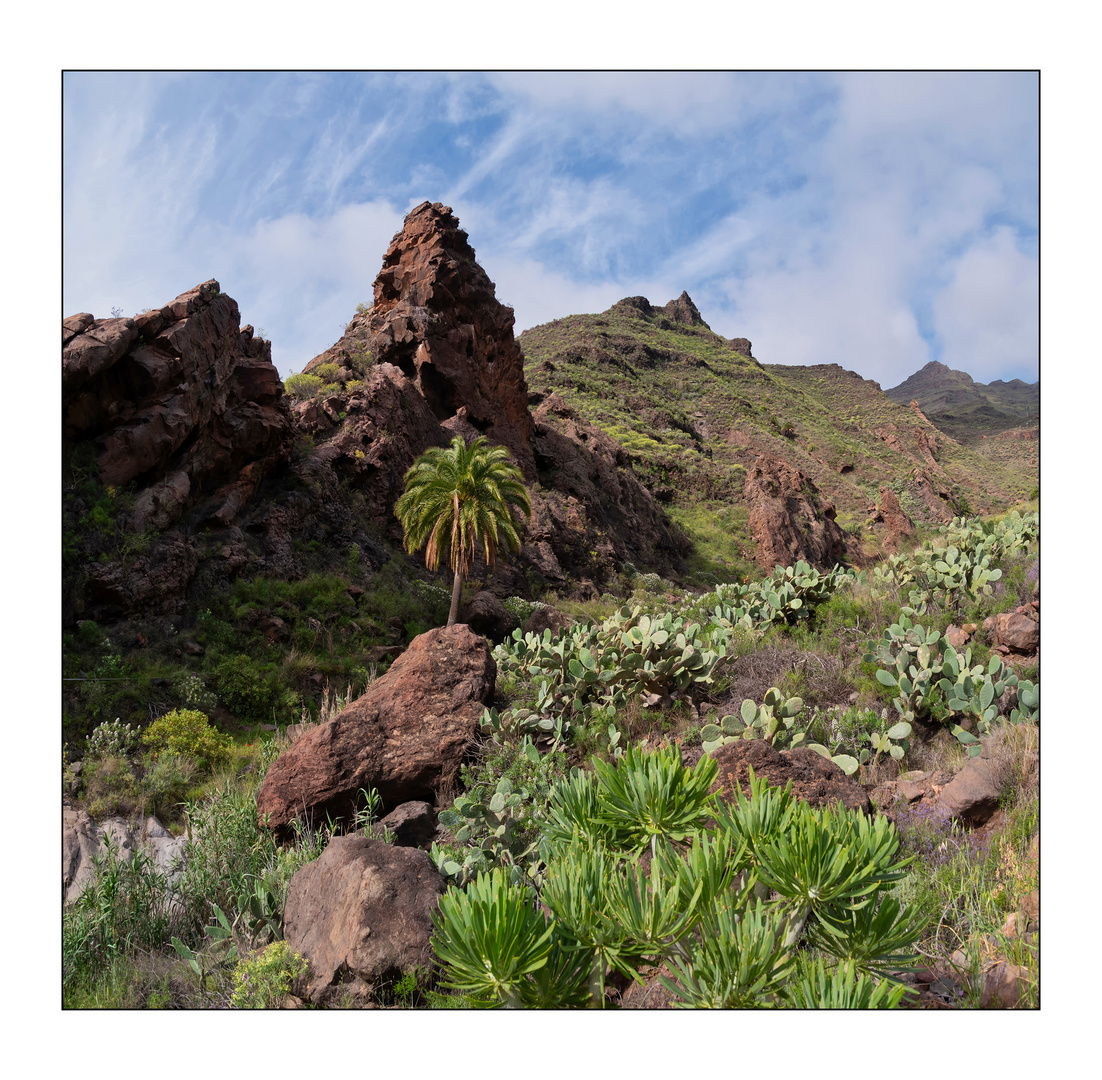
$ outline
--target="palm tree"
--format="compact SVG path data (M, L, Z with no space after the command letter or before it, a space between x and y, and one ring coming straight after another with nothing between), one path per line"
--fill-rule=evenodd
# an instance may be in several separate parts
M455 572L448 626L456 622L464 577L470 573L476 551L481 546L488 567L493 567L499 546L509 550L519 550L520 540L510 507L517 506L530 516L530 501L519 470L503 447L490 445L485 437L478 437L468 447L461 436L456 436L448 447L430 447L405 474L405 491L394 507L405 533L405 549L412 553L427 544L425 555L427 568L436 571L443 557Z

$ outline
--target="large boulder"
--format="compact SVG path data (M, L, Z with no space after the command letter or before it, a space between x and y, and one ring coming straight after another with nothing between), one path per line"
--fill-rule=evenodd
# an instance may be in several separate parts
M415 970L427 971L434 961L431 950L432 914L447 884L425 852L358 836L334 837L319 859L298 870L290 881L284 915L284 935L290 948L304 956L311 966L305 995L315 1004L326 1004L346 994L356 1003L363 1003L375 987Z
M1036 617L1036 611L1030 605L1024 605L1011 613L994 615L994 631L997 644L1018 653L1029 654L1037 651L1040 639L1039 622Z
M507 609L499 598L487 590L482 590L473 596L463 608L461 620L477 633L496 643L500 643L519 627L519 620Z
M272 827L284 827L299 815L350 817L360 789L376 788L387 808L412 800L434 800L438 788L454 780L462 759L477 730L484 706L491 702L497 670L487 642L462 623L421 634L366 692L332 719L300 737L272 765L258 794L258 813Z
M938 794L935 805L948 815L972 826L983 826L998 809L1003 786L998 767L993 761L987 758L979 757L970 760Z
M816 807L833 804L871 814L873 809L867 793L857 781L845 775L838 765L807 748L779 751L765 740L737 740L723 745L712 754L718 765L717 779L713 788L725 801L733 801L736 784L747 797L750 793L749 774L752 767L756 778L765 780L772 786L784 788L791 780L793 795Z

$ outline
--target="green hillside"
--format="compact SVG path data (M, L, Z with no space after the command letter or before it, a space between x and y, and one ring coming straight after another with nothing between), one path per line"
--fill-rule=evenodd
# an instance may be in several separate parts
M916 470L929 472L957 504L952 509L997 510L1029 497L1037 477L1018 462L991 461L932 428L907 407L890 400L876 384L836 365L797 367L760 364L700 321L670 321L671 304L657 309L641 298L630 298L599 314L571 316L529 329L519 336L530 391L537 395L558 394L583 417L599 426L626 449L637 474L697 544L695 569L702 577L745 565L754 555L742 496L747 467L764 454L796 466L836 505L838 523L852 534L854 552L859 555L858 533L883 484L895 488L905 510L917 521L929 520L929 511L913 489Z

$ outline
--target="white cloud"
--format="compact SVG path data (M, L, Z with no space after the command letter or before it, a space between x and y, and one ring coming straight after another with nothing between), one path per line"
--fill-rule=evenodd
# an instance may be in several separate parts
M273 360L284 377L336 342L359 302L371 302L373 284L392 236L401 228L402 212L384 200L345 205L328 217L315 218L296 213L259 222L246 234L226 235L206 228L188 241L197 259L202 251L222 268L219 277L223 290L240 302L243 321L267 329L273 340Z
M495 293L498 300L514 309L516 335L526 329L572 314L604 311L627 293L614 283L585 284L550 269L536 260L509 256L490 255L478 260L495 284Z
M1035 381L1038 361L1038 286L1036 261L1019 251L1012 230L1003 226L987 239L969 248L954 264L951 281L932 301L937 330L944 343L942 363L972 375L978 381L985 382L1015 374L1029 381Z
M537 73L186 77L174 99L162 98L166 76L78 80L66 117L66 310L136 309L163 301L213 275L240 302L244 319L269 330L284 374L331 344L358 301L367 299L383 253L406 208L426 197L451 203L503 299L515 307L518 329L579 311L600 311L624 295L643 294L659 305L687 288L716 332L752 338L758 356L776 363L838 362L893 386L945 348L946 363L995 362L979 345L1007 323L994 298L977 299L984 258L1017 238L1014 258L1000 262L1014 296L1036 291L1036 263L1028 247L1036 219L1036 82L1014 74ZM1022 364L1027 335L1014 332L1018 350L998 349ZM1007 240L982 241L1002 221L1014 226ZM188 110L166 108L183 96Z
M508 97L522 97L533 112L556 115L583 113L600 118L605 126L639 127L640 118L648 129L672 127L687 135L730 127L754 113L792 103L817 76L763 73L749 77L729 72L574 72L502 72L489 75L489 81Z

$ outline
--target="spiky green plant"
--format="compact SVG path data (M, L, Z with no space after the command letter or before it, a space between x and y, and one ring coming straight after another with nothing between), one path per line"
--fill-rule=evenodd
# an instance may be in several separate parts
M510 508L517 507L530 516L530 501L519 470L503 447L491 447L485 437L478 437L468 447L461 436L456 436L448 447L432 447L417 459L405 475L405 491L395 504L395 513L404 528L406 550L412 553L425 547L426 565L435 572L443 558L455 573L447 626L455 623L464 579L470 573L477 551L481 549L488 567L493 567L499 548L517 551L521 542Z

